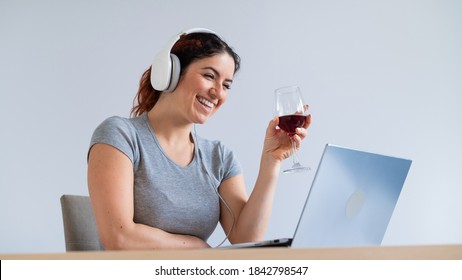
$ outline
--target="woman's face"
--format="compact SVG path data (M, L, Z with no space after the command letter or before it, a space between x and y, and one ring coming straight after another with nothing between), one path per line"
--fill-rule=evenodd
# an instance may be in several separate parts
M231 86L234 74L235 64L233 59L228 53L221 53L213 56L195 61L188 66L180 80L178 86L172 94L175 96L176 101L188 122L202 124L212 115L213 115L226 100L228 92Z

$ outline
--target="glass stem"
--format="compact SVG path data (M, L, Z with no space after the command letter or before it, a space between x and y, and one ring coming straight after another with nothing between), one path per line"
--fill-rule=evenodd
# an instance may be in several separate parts
M293 160L293 164L295 165L299 164L299 162L297 156L296 143L294 139L292 137L291 139L293 151L293 155L292 156Z

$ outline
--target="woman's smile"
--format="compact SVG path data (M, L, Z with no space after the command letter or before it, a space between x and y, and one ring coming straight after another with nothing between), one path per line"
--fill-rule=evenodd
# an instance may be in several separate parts
M216 104L208 100L203 97L199 96L197 96L196 99L199 103L205 107L207 111L211 111L216 105Z

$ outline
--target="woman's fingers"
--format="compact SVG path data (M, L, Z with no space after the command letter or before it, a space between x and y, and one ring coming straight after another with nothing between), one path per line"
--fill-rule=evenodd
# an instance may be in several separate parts
M307 130L311 122L311 116L307 116L307 120L304 126L296 129L296 135L297 135L303 139L307 136L308 132L308 130Z
M300 137L302 139L304 139L307 135L307 129L303 128L297 128L296 131L296 135Z
M310 125L311 123L311 114L310 114L306 116L305 124L304 124L303 128L307 129Z
M296 143L295 144L296 149L299 149L301 145L302 138L298 135L296 134L292 136L292 140Z
M308 130L307 130L311 123L311 115L306 116L306 120L304 126L299 128L296 128L296 134L292 137L296 144L296 148L298 149L300 147L301 143L301 142L308 134Z

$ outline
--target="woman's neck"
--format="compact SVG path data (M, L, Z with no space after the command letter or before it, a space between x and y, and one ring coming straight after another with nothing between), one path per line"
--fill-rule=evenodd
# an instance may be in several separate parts
M178 113L171 110L164 110L169 106L160 106L158 107L154 106L147 114L151 126L161 147L171 160L182 166L186 166L191 163L194 158L194 142L191 135L191 130L192 124L190 123L181 122Z
M156 106L160 104L158 104L147 113L150 124L155 133L158 138L160 138L167 143L174 144L179 144L188 142L191 143L190 135L191 133L192 123L187 123L181 120L178 116L174 111L167 108L171 106Z

